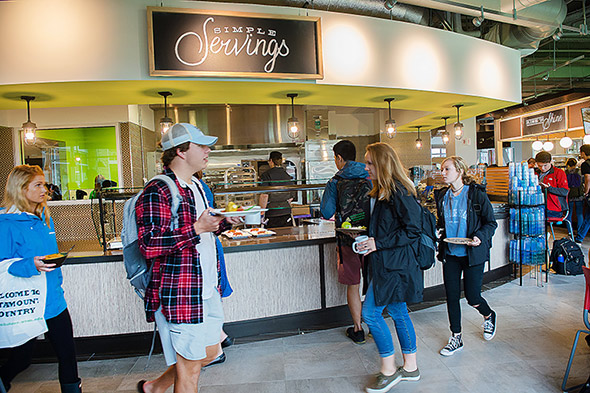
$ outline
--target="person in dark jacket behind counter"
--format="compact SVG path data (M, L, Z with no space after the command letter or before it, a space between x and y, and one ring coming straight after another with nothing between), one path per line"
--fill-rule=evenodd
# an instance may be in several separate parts
M367 324L378 348L381 359L381 368L375 379L366 389L367 393L386 392L401 381L416 381L420 379L416 356L417 349L415 331L405 303L414 303L422 301L423 289L423 276L416 259L417 248L421 229L415 218L421 214L421 209L416 199L416 192L413 185L393 148L385 143L375 143L368 146L365 156L366 167L374 187L369 194L372 198L372 211L369 229L369 240L355 244L359 252L369 256L370 278L362 313L363 319ZM396 369L394 359L394 348L391 333L381 313L386 307L393 320L403 356L404 364Z
M496 314L481 295L481 288L485 263L489 260L492 237L497 227L492 207L483 186L476 184L467 173L467 165L461 157L452 156L444 160L441 169L443 181L450 186L436 191L435 196L438 214L438 227L442 230L440 239L438 259L443 262L443 276L447 301L447 307L452 335L440 352L442 356L450 356L463 349L460 300L461 292L461 275L463 274L464 291L468 304L477 309L484 318L483 335L485 340L491 340L496 332ZM472 239L465 244L455 244L441 241L446 238L467 238Z

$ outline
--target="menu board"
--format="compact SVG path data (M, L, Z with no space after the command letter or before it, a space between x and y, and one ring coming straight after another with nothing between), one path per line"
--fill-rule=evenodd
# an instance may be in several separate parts
M321 48L320 18L283 15L279 16L260 14L212 11L158 7L148 7L148 27L150 76L222 76L268 78L323 79L323 70Z
M581 108L582 118L583 125L585 134L588 135L590 134L590 108Z
M566 130L566 117L565 108L559 109L534 115L530 116L524 118L522 127L523 135L537 134L555 131Z

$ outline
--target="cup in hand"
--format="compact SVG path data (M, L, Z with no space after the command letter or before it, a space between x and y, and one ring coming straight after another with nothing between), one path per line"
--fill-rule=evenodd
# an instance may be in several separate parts
M359 251L358 248L358 244L364 242L368 240L370 238L366 235L360 235L362 236L358 236L355 238L355 242L352 244L352 248L355 253L360 254L364 254L368 252L368 250Z

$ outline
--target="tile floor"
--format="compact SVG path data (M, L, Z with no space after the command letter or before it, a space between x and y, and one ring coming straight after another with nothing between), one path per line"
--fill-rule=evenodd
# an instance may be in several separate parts
M572 277L552 275L548 284L537 288L535 280L525 275L523 288L513 281L485 292L484 296L498 314L498 334L491 342L482 340L481 317L463 301L463 316L465 349L451 358L439 356L438 351L448 338L446 307L442 304L411 313L418 337L418 356L422 379L418 382L402 382L392 390L398 392L494 392L559 392L565 366L575 331L583 326L581 312L584 290L583 276ZM365 345L355 345L345 337L343 328L237 345L226 349L228 360L223 364L203 371L199 390L204 393L323 392L361 392L373 373L378 372L378 354L374 343L370 338ZM137 380L155 378L165 367L162 355L153 356L146 370L146 356L108 360L79 362L84 392L134 392ZM10 393L42 393L59 392L56 364L35 364L16 378ZM590 370L590 350L584 341L580 341L572 373L571 383L581 383L588 377Z
M521 288L515 280L485 291L484 296L498 315L498 334L488 343L482 339L482 317L462 300L465 349L451 358L441 357L438 352L448 339L446 306L442 304L411 312L418 338L418 358L422 379L417 382L402 382L391 390L397 392L478 393L529 392L559 392L567 360L576 330L583 328L582 309L585 284L583 276L550 276L550 281L542 287L536 286L536 281L527 275ZM362 392L374 373L378 372L378 354L374 343L370 338L365 345L355 345L344 336L344 327L264 341L239 344L226 349L227 359L225 363L203 371L200 383L200 393L253 393ZM78 363L84 392L135 392L137 380L154 378L166 368L161 354L153 357L146 369L146 356L97 361L90 360ZM10 393L46 393L59 392L56 364L35 364L16 378ZM571 384L585 382L590 372L590 350L583 339L579 344L570 380ZM585 244L583 252L587 255L589 247ZM396 350L400 346L395 339ZM396 357L399 365L399 353Z

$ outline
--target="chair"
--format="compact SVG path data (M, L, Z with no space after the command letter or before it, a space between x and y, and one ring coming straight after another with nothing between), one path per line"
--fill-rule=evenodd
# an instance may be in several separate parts
M567 380L569 376L580 334L582 333L590 335L590 322L589 318L590 304L590 269L584 266L583 269L586 284L583 317L584 323L587 330L578 330L575 337L569 359L566 369L562 385L561 387L563 392L570 392L581 387L587 383L585 383L575 386L566 389Z
M553 228L553 224L558 224L556 225L564 224L564 222L567 228L571 239L574 240L573 229L571 222L568 218L570 214L570 210L566 211L564 216L560 218L558 217L547 217L547 221L550 227L552 236L553 237L553 241L555 241L555 236Z

